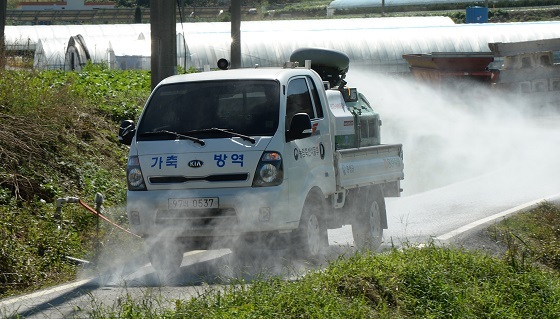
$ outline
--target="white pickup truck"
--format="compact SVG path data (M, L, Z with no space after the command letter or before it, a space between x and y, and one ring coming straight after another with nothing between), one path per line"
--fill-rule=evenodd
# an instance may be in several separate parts
M150 259L155 268L179 267L185 250L231 247L235 253L241 242L250 245L288 245L301 255L310 258L319 258L328 246L328 230L351 224L355 244L361 248L377 249L381 242L383 230L387 225L384 197L401 195L400 180L404 179L402 145L383 145L379 143L379 116L373 111L365 97L354 89L346 87L343 79L348 67L348 58L344 53L315 49L295 51L283 68L260 68L223 70L172 76L164 80L153 90L136 125L131 120L123 121L119 133L119 140L130 147L127 171L127 212L131 229L146 239Z

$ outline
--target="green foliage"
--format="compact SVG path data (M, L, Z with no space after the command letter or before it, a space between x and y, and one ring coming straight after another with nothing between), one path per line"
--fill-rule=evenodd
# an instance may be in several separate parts
M136 300L127 297L119 307L111 309L96 308L95 318L135 318L148 317L171 318L554 318L560 312L560 278L554 274L529 266L522 270L511 267L504 261L481 253L448 247L438 247L430 243L426 248L409 247L382 254L357 254L349 258L341 258L330 263L325 270L311 272L297 281L287 281L277 277L248 283L240 282L224 287L208 288L189 300L175 300L175 306L173 310L160 307L144 298Z
M457 24L464 24L466 21L466 13L461 11L457 11L447 15L448 16Z
M522 213L507 219L496 225L492 226L489 232L497 242L501 242L508 248L506 256L506 259L512 267L519 268L524 268L527 264L538 263L560 272L560 209L556 206L548 202L544 202L535 209L529 212Z
M119 122L124 119L133 119L137 117L145 101L146 96L150 93L150 74L148 71L126 70L109 70L105 65L96 65L89 63L81 72L75 73L65 73L69 77L65 80L71 83L73 92L92 103L96 105L98 109L108 113L114 121Z
M63 228L58 229L59 225L53 217L54 209L51 205L39 202L17 204L13 201L7 205L0 206L0 251L3 251L0 255L0 296L7 294L15 290L25 290L29 288L36 289L62 279L71 279L71 275L75 270L73 265L67 262L64 256L81 256L84 252L80 243L80 239L75 227L76 223L65 221Z
M288 1L276 3L269 1L269 5L266 6L270 9L274 9L275 11L274 15L280 17L284 14L288 14L293 17L323 18L325 17L326 13L326 7L332 1Z
M489 229L490 233L499 235L496 239L508 247L509 251L503 258L476 251L468 251L462 248L442 247L429 243L423 248L409 246L399 250L395 249L382 254L359 253L348 258L341 257L328 265L325 269L313 271L297 281L287 281L277 277L259 280L249 283L242 281L223 287L208 287L190 300L174 300L174 309L162 307L159 299L149 298L132 299L127 295L118 306L110 309L97 307L93 317L100 318L139 318L143 317L178 318L556 318L560 310L560 279L558 266L560 241L560 208L545 202L529 212L516 215ZM542 265L549 266L549 270L543 269Z
M55 200L60 197L75 196L92 203L96 192L104 196L106 206L117 207L124 203L126 194L125 169L128 149L118 143L116 136L119 122L123 118L136 119L150 91L150 76L148 72L136 71L112 71L101 65L89 65L81 72L45 71L0 71L0 207L0 296L5 296L16 291L37 288L71 278L77 269L64 256L93 258L93 250L101 239L106 245L115 238L129 235L114 233L109 226L102 227L99 236L96 232L97 218L77 205L67 205L63 207L62 220L55 218ZM121 222L126 222L122 211L115 210L112 217Z
M225 12L219 16L218 19L219 22L230 22L231 20L231 14L229 12Z
M178 74L184 74L195 73L199 71L195 68L196 67L190 66L186 71L182 66L178 66Z
M117 0L116 3L116 7L122 7L126 8L126 7L130 8L135 7L140 7L149 8L150 6L150 1L148 0Z

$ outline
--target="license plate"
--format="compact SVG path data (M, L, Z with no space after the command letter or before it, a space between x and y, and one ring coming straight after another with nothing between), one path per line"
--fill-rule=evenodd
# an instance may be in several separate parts
M168 198L168 209L204 209L219 208L219 199L216 197L210 197L206 198Z

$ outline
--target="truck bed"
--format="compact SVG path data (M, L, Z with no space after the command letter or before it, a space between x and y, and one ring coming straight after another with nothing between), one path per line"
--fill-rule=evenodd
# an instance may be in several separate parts
M398 181L404 178L404 169L402 148L402 144L389 144L385 145L380 145L340 150L335 152L337 175L337 190L349 189L368 185L381 184Z

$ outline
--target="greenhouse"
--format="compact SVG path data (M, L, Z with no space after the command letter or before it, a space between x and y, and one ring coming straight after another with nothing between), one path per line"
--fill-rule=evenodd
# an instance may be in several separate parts
M365 8L382 7L382 0L375 1L367 0L334 0L328 5L328 9L346 9L361 8ZM418 5L424 5L428 4L432 5L436 4L461 3L466 3L471 4L474 2L471 0L384 0L384 6L395 6Z
M35 49L33 67L40 70L53 69L64 69L65 65L65 51L68 43L68 39L50 38L52 39L41 39L34 45Z
M5 41L7 50L34 50L39 40L50 39L63 39L67 40L72 36L80 34L86 38L99 36L104 37L109 37L117 35L120 37L130 37L135 38L141 33L150 31L150 24L109 24L105 25L50 25L18 26L5 26Z
M311 20L262 21L241 22L242 67L265 66L279 66L288 60L292 50L303 47L322 47L342 51L349 55L351 62L350 68L363 68L381 72L408 72L408 63L401 57L405 54L414 54L438 52L491 52L487 43L502 42L513 42L560 38L560 21L544 22L465 24L455 25L451 19L443 17L426 17L406 18L397 18L331 19ZM120 69L138 68L143 69L149 68L150 48L150 26L146 24L129 25L63 26L6 26L6 43L8 48L33 48L36 55L41 54L41 58L36 57L37 68L74 70L84 61L82 56L76 65L78 54L87 55L95 63L105 62L112 67ZM230 58L230 22L218 23L192 23L176 24L178 65L187 69L191 67L202 70L206 64L213 68L219 58ZM68 40L79 35L84 38L82 42ZM86 47L80 49L70 48L81 43ZM60 56L64 57L65 66L60 66Z

